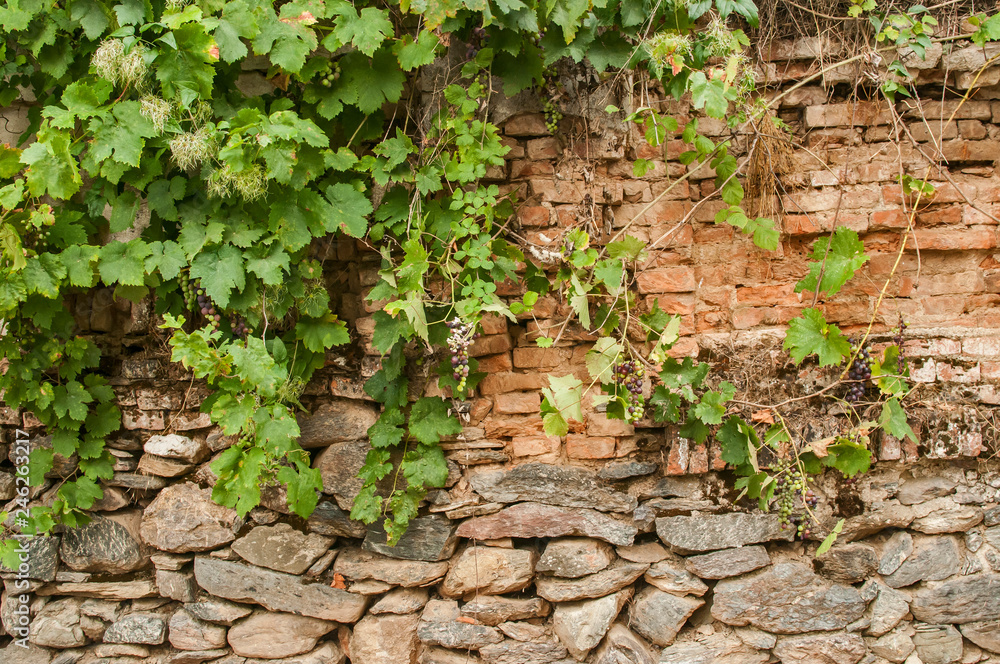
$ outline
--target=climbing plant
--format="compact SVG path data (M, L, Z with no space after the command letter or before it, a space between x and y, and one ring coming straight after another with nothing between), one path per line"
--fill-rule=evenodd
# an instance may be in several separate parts
M867 436L878 427L895 436L912 436L901 405L907 389L905 367L892 347L869 365L881 414L806 452L779 421L762 437L749 422L729 413L736 391L725 382L710 388L707 365L669 357L680 322L657 308L644 311L633 286L656 246L630 234L632 221L600 244L583 226L567 230L557 251L525 242L509 226L517 201L483 180L508 152L488 114L492 94L556 88L555 66L571 60L609 77L629 69L691 104L692 115L727 121L735 133L772 121L760 96L742 28L758 21L752 0L587 0L423 0L396 2L217 0L3 0L0 11L3 108L27 99L29 125L18 146L0 146L0 352L7 364L0 383L6 405L32 412L52 439L31 453L30 483L41 484L57 456L80 460L71 476L62 478L51 505L33 505L23 533L82 523L113 471L113 458L103 443L121 424L114 393L100 371L101 349L77 329L66 300L101 285L120 299L153 302L173 359L213 388L202 409L236 442L214 462L216 500L245 514L258 503L262 484L286 484L290 509L305 517L314 508L321 479L298 444L297 397L330 348L349 343L352 331L333 313L323 270L331 240L363 245L380 255L379 280L366 296L375 322L373 343L383 362L364 390L382 405L352 516L370 523L384 516L390 540L399 539L429 487L443 486L448 472L438 440L461 430L450 401L466 399L482 376L466 351L482 315L528 316L541 295L556 293L570 305L573 319L535 333L538 346L554 345L570 323L600 337L587 359L591 385L570 376L551 376L542 406L546 432L564 435L570 419L581 419L584 391L599 388L609 417L679 422L682 435L700 443L715 435L741 478L739 486L766 508L785 477L831 465L850 475L868 468ZM714 140L654 107L608 108L606 113L637 126L654 147L678 138L688 146L681 162L715 169L715 195L726 204L715 220L738 228L765 252L777 249L780 235L773 219L745 212L742 164L732 139ZM813 265L798 289L832 296L868 258L856 233L839 227L813 246ZM796 363L814 355L821 366L851 365L862 354L813 306L792 322L784 345ZM931 23L917 13L881 17L865 3L886 48L926 46ZM450 398L411 394L406 363L440 361L438 384ZM760 462L761 449L793 446L787 471L769 473ZM1000 39L999 18L980 18L973 42ZM243 63L260 56L266 64L266 87L245 73ZM509 279L526 284L522 297L501 298L495 285ZM900 64L885 94L902 94L911 88ZM545 92L549 127L560 131L559 105ZM637 177L653 165L639 159ZM378 489L392 472L391 488Z

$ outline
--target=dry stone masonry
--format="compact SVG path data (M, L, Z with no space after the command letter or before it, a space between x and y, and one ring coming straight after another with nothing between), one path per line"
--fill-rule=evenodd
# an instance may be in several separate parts
M354 349L329 359L305 393L301 440L323 477L323 497L307 521L290 514L281 489L264 488L261 505L244 518L212 501L212 460L232 443L198 409L208 392L169 361L151 330L151 308L114 299L110 290L81 295L72 303L79 328L107 345L107 367L125 417L123 430L107 441L118 462L89 525L30 542L30 648L16 645L15 574L6 572L0 606L1 664L657 664L1000 664L1000 470L994 407L1000 403L1000 258L995 214L999 213L1000 69L992 68L949 125L955 102L924 102L922 119L903 102L897 107L918 142L944 152L951 171L931 173L938 192L916 215L916 244L904 252L875 334L884 333L901 313L910 324L905 349L919 393L912 423L920 441L872 440L878 463L855 483L825 473L814 486L824 527L846 519L838 544L817 559L817 540L796 541L775 517L738 498L715 443L695 445L667 427L609 420L591 404L563 439L543 434L539 392L549 371L586 375L583 358L593 340L572 325L554 348L535 347L539 321L558 321L567 304L549 295L519 324L489 317L471 351L488 375L464 410L464 432L442 443L452 471L444 488L431 492L400 544L389 547L380 523L366 526L348 518L377 410L360 387L379 365L371 345L372 307L362 297L375 282L379 259L346 242L331 246L341 270L329 276L343 318L359 333ZM635 217L630 233L654 241L690 212L691 222L676 229L637 282L642 297L683 318L676 355L702 355L742 389L814 389L830 377L811 366L788 372L778 345L783 325L811 302L794 291L813 240L839 223L859 231L873 257L857 280L822 305L825 317L850 331L868 325L881 284L893 269L902 228L900 168L922 167L925 157L911 145L891 141L888 107L842 98L837 70L823 86L809 84L783 98L777 112L808 150L794 152L795 168L783 176L782 245L765 255L728 226L715 226L716 202L692 206L714 187L708 168L654 202L670 180L686 172L679 140L654 149L583 103L565 113L580 120L578 132L552 137L530 95L496 105L510 154L489 176L520 195L519 230L542 247L566 224L588 214L596 233L613 234ZM918 82L964 88L985 60L980 49L935 46ZM763 67L772 82L791 84L816 64L803 45L776 44ZM0 458L8 458L15 428L27 429L34 445L52 445L31 415L0 407ZM51 477L31 498L48 501L78 460L58 457ZM815 441L828 434L838 412L799 410ZM0 501L14 498L13 467L0 463ZM633 178L632 160L652 160L651 176ZM436 393L425 376L412 375L415 392ZM722 136L727 128L703 120L701 130ZM518 284L497 285L513 296Z

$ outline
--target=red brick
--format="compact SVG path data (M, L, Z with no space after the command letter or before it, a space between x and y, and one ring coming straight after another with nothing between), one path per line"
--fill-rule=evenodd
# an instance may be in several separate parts
M934 295L972 293L983 291L984 281L981 272L964 272L955 274L940 274L923 277L917 285L916 292L920 295Z
M558 158L562 151L558 138L553 137L544 137L527 141L527 155L529 160L549 160Z
M917 216L917 221L921 227L939 225L957 225L963 223L963 207L958 205L953 205L932 210L920 211Z
M853 103L833 104L806 107L804 114L804 122L806 127L822 127L845 126L860 127L890 124L893 118L892 112L886 104L869 102L857 102Z
M485 335L474 341L469 348L469 352L470 356L475 357L504 353L512 349L512 343L508 334L495 334L493 335Z
M541 436L516 436L511 439L510 446L510 450L513 456L518 457L535 456L558 452L560 447L561 441L560 437L539 435Z
M527 414L539 412L540 404L540 393L536 392L514 392L495 395L493 411L498 414Z
M661 310L669 314L689 315L694 313L695 309L695 298L693 294L686 294L676 295L662 294L664 295L647 296L646 301L647 309L651 309L655 301Z
M519 436L543 435L543 423L540 414L530 415L491 417L484 420L483 427L488 438L509 438Z
M505 316L498 314L490 314L482 316L480 327L484 335L505 334L508 330L508 320Z
M962 350L963 354L971 356L988 357L995 358L1000 356L1000 338L996 337L973 337L962 340Z
M794 292L795 284L790 283L786 284L771 284L752 287L736 288L737 304L753 306L795 305L802 303L802 294Z
M648 270L637 275L637 283L639 292L644 294L653 293L669 293L694 291L696 287L693 267L675 267L673 268L660 268Z
M668 455L667 464L665 471L666 475L682 475L686 473L688 468L690 440L682 438L677 438L672 441Z
M551 368L560 366L569 361L572 351L568 349L562 348L519 347L513 350L513 364L519 368Z
M706 444L694 444L690 452L690 456L688 466L688 473L693 474L698 474L707 473L709 469L708 454L708 449Z
M948 162L994 162L1000 152L1000 142L992 140L984 140L974 141L958 139L941 143L941 151Z
M630 223L634 226L663 226L676 224L684 218L691 208L691 203L687 201L679 201L661 200L650 204L624 204L613 208L614 214L614 226L618 229Z
M547 161L536 161L516 160L511 163L511 179L513 180L530 178L539 176L550 175L554 174L554 167L552 163Z
M518 218L523 226L530 227L543 227L551 225L551 208L540 206L526 206L518 209Z
M871 230L883 230L890 229L895 230L908 227L909 217L902 209L891 209L872 212L869 228Z
M939 338L933 338L929 339L919 339L905 340L903 344L904 351L907 356L914 357L934 357L958 355L962 350L962 346L960 341L955 339Z
M586 435L569 434L566 439L566 453L570 458L583 459L604 459L614 457L616 440L612 437L597 437Z
M938 361L937 364L937 379L940 381L967 384L971 384L978 383L980 379L980 367L978 363L968 367Z
M558 180L551 178L531 178L530 183L532 193L540 197L542 202L571 203L579 203L587 192L587 187L582 182L563 180Z
M548 384L543 374L531 373L525 374L508 372L487 375L478 385L479 393L485 396L515 391L530 390L537 390Z
M981 379L986 380L996 381L1000 380L1000 361L984 361L980 363L980 369Z
M506 160L517 159L522 159L525 153L524 149L516 139L511 137L503 136L500 140L501 145L511 148L504 156Z
M923 116L929 120L936 120L947 119L953 116L957 119L974 119L989 120L992 116L990 101L964 100L948 100L944 101L922 100L918 106L906 111L905 115L910 118Z
M550 135L545 122L544 114L532 113L515 115L504 123L504 133L510 136L546 136Z
M620 419L611 419L602 413L588 413L586 417L587 434L591 436L632 436L635 432L633 425Z
M477 358L479 363L477 369L478 371L485 372L492 374L502 372L510 372L513 368L510 353L502 353L500 354Z
M915 229L914 234L917 244L921 251L938 250L955 250L990 249L997 245L996 231L984 229L938 230ZM915 250L914 244L910 241L907 245L907 250Z

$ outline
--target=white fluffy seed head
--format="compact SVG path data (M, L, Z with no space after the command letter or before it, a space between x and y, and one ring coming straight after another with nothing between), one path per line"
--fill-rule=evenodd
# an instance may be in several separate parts
M169 102L161 98L151 94L147 94L139 99L140 107L140 113L150 121L158 133L162 134L168 121L173 117L174 109L173 105Z
M208 130L203 127L194 132L188 132L175 136L169 143L173 159L182 170L190 171L208 160L214 152L214 142Z
M265 195L267 186L265 171L261 165L257 164L247 169L236 172L232 170L230 166L227 164L212 173L209 177L207 187L209 194L221 198L227 198L232 195L238 195L248 201L254 201L261 198Z
M121 39L109 39L102 42L92 57L92 65L96 73L116 86L125 86L144 87L145 79L149 69L144 58L146 48L140 43L135 43L127 53L124 44Z

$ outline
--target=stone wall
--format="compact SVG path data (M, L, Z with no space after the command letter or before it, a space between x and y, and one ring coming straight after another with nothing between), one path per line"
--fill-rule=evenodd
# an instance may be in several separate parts
M490 176L520 194L519 233L538 246L558 246L561 232L581 223L603 241L622 228L662 246L637 283L641 297L683 317L678 354L713 360L713 379L729 378L748 402L774 403L832 381L830 372L790 366L779 348L782 326L812 300L793 291L814 240L837 222L859 230L873 256L858 278L822 306L827 318L854 332L866 326L896 258L906 221L897 176L902 168L920 175L927 156L947 155L948 171L931 171L939 193L916 215L916 244L905 249L875 323L877 343L902 313L910 325L905 346L917 385L912 412L919 445L886 437L872 442L879 463L855 483L827 472L816 481L817 514L826 526L847 519L834 549L816 559L817 534L803 542L736 495L715 445L694 445L667 427L611 421L592 406L564 439L544 435L538 410L546 373L583 372L589 337L571 325L555 348L535 347L538 327L560 322L566 304L548 296L519 325L488 318L473 351L488 374L464 414L465 432L444 444L452 471L445 489L429 493L425 508L399 546L388 548L377 524L370 529L347 518L376 410L359 386L379 365L370 345L371 318L361 295L376 282L377 258L348 243L334 244L327 285L358 338L349 350L333 354L306 391L302 442L323 474L324 497L310 520L290 516L280 490L265 490L262 505L244 518L211 502L211 459L230 444L197 409L208 392L169 362L148 306L114 301L107 289L71 301L81 332L100 340L124 416L124 429L108 441L119 461L90 525L32 543L29 649L0 633L2 664L258 664L366 664L723 663L846 664L1000 662L1000 477L994 420L1000 377L998 211L1000 87L984 87L946 124L955 102L925 103L921 119L904 102L897 107L916 142L896 141L889 109L838 97L837 87L804 86L782 100L778 115L796 131L795 167L781 177L782 239L778 252L761 252L731 227L714 224L715 202L693 207L713 186L707 170L656 199L683 172L678 141L653 150L625 127L590 109L605 107L601 89L563 100L567 118L558 137L549 135L530 95L497 105L510 151L507 165ZM837 408L804 401L785 413L806 443L845 421ZM814 66L809 48L777 44L764 68L777 83L790 83ZM972 50L937 55L943 65L921 72L922 83L960 87L980 61ZM17 427L46 442L32 415L0 408L0 458L9 458ZM25 592L8 573L0 606L3 629L16 636L18 598ZM75 461L59 458L51 479L31 497L48 501ZM13 497L12 466L0 463L0 500ZM655 161L650 175L634 179L631 164L637 157ZM426 376L412 375L413 392L435 393ZM702 129L721 136L727 129L703 119Z

